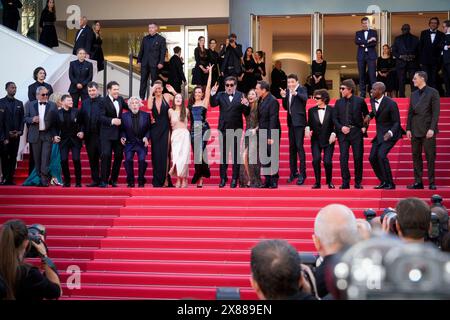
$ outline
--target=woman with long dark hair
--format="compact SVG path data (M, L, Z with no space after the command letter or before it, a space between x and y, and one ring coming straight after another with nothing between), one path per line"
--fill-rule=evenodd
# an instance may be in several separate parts
M95 21L92 28L94 32L94 36L95 36L92 46L92 56L91 58L96 61L97 61L97 66L98 72L104 70L104 55L102 47L103 40L101 34L101 25L99 21Z
M201 36L198 39L198 44L194 51L194 53L196 64L193 70L192 75L192 85L206 86L208 74L208 70L207 67L209 63L208 58L208 53L205 47L205 37Z
M246 50L243 60L243 75L239 90L246 94L247 93L248 93L251 89L256 87L257 80L255 74L255 73L257 66L253 56L253 48L249 46Z
M50 48L57 47L59 46L57 34L55 26L56 19L56 15L55 0L47 0L46 5L41 14L39 23L40 33L39 42L44 45Z
M210 169L205 151L210 135L210 127L206 118L210 99L212 76L214 68L212 65L208 65L209 73L207 85L204 92L202 87L198 86L194 89L190 97L188 106L190 113L191 127L190 125L191 143L194 155L195 171L192 181L193 185L197 183L197 188L203 188L203 178L210 178ZM217 93L218 84L215 84L215 89Z
M212 82L210 83L214 84L219 81L220 76L220 59L219 52L216 51L217 46L217 42L216 39L210 39L209 44L208 55L209 64L211 64L213 69L212 72Z
M54 263L48 258L46 248L43 241L38 244L29 240L27 227L21 220L11 220L4 223L0 231L0 277L2 278L6 291L6 299L10 300L27 301L33 301L47 299L56 299L60 297L61 293L61 289L59 277L52 267ZM31 246L36 250L41 258L41 267L45 273L43 275L38 268L24 262L25 257Z
M311 78L310 82L311 86L311 95L316 90L323 89L327 89L327 87L325 77L326 70L327 66L327 62L323 59L323 52L321 49L317 49L316 52L316 59L312 62L311 71Z
M254 55L255 65L256 63L255 72L254 70L255 77L257 81L262 81L264 76L266 76L265 59L265 53L262 51L257 51ZM251 89L255 89L256 87L256 83L254 88L253 86Z
M389 45L385 44L383 47L382 54L377 60L377 81L384 83L386 87L386 92L388 96L392 97L396 97L397 85L397 80L396 76L395 67L396 62L392 56L391 49Z

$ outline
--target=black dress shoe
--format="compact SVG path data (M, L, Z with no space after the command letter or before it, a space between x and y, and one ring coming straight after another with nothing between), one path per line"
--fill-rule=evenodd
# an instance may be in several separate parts
M429 189L432 190L436 190L437 188L435 184L433 183L429 185Z
M302 176L301 175L298 179L296 184L299 186L304 184L305 180L306 179Z
M386 185L382 188L385 190L392 190L396 189L396 186L393 184L384 184Z
M331 189L335 189L335 185L332 183L328 183L328 188Z
M113 181L110 183L112 187L117 188L118 186L117 182Z
M236 179L232 179L232 181L230 185L230 188L236 188L237 186L237 180Z
M339 189L343 189L341 190L346 189L350 189L350 185L346 184L342 184L344 185L341 185Z
M270 185L270 189L277 189L278 187L278 183L275 181L273 181Z
M414 184L407 186L407 189L424 189L423 183L414 183Z
M127 186L129 188L134 188L135 186L135 184L133 183L128 183Z
M81 188L82 187L81 183L76 183L75 187L77 188Z
M383 189L389 184L387 184L384 182L381 183L381 184L373 188L376 189Z
M225 187L227 180L225 179L221 179L221 181L219 185L220 189L221 188Z
M64 188L71 187L71 184L69 183L64 183L63 186Z
M355 189L363 189L363 186L360 184L355 184Z
M145 184L143 183L139 183L138 186L140 188L144 188L145 186Z
M99 185L99 183L97 183L93 182L93 183L86 185L86 187L91 187L89 188L94 187L98 187Z
M101 188L106 188L109 186L104 182L102 182L98 184L98 187Z
M291 183L292 182L299 177L299 174L298 173L294 174L292 176L292 173L287 181L287 183Z
M321 184L319 183L315 183L312 187L312 189L321 189Z

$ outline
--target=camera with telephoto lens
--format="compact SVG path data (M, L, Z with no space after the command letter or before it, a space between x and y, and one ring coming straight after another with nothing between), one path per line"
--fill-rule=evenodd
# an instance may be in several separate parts
M37 249L30 243L33 242L37 244L43 243L46 249L46 250L48 254L48 249L46 243L45 244L46 234L46 230L45 226L38 224L34 224L28 228L28 238L30 241L29 247L27 251L26 258L37 258L41 256ZM44 240L43 240L41 236L43 236Z
M398 235L398 232L396 224L397 218L397 213L395 209L391 208L385 208L383 211L382 215L380 217L381 224L383 224L384 219L387 219L388 222L387 223L389 227L389 232L395 235Z
M443 203L443 198L439 195L436 194L431 197L431 204L432 202L431 206L441 206L441 207L443 206L442 201Z
M372 209L367 209L363 211L363 213L365 217L366 221L370 222L372 220L375 218L376 218L376 211Z
M448 212L446 208L443 204L443 198L439 195L436 194L431 197L431 223L429 232L426 240L431 242L440 248L443 237L448 233L448 227L449 217Z

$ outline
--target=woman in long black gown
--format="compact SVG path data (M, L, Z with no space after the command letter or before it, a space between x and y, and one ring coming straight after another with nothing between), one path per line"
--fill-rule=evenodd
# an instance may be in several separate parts
M57 34L55 26L56 18L55 0L47 0L47 3L41 14L40 21L39 20L40 33L39 42L44 45L50 48L57 47L59 46Z
M188 108L190 112L191 126L190 125L191 139L191 145L193 150L195 167L195 172L192 181L193 184L197 183L197 188L203 188L203 178L210 178L210 170L207 158L204 154L210 135L210 127L206 117L210 99L213 65L208 65L209 74L206 88L204 93L201 86L196 87L190 96ZM214 90L217 92L218 84L215 84Z
M383 47L383 51L381 56L377 60L377 81L385 83L386 88L386 92L388 96L392 97L396 97L396 91L398 90L396 74L395 70L395 66L396 62L392 56L390 46L386 44Z
M246 50L245 55L243 59L243 71L244 71L242 80L238 89L246 94L251 89L256 87L257 80L255 74L255 73L257 66L255 61L253 57L253 48L249 46Z
M168 94L163 94L163 81L157 80L151 88L150 93L150 97L148 103L148 107L150 110L151 119L152 123L151 128L151 154L153 170L153 179L152 181L153 187L166 187L172 185L168 178L169 161L170 131L170 122L168 114L170 107L170 101L172 101L176 92L169 84L165 87L174 95Z
M327 65L327 63L323 58L323 53L321 49L317 49L316 52L316 58L317 59L312 62L311 71L311 91L313 92L316 90L323 89L327 89L327 87L325 77Z
M99 21L95 21L93 27L94 34L95 36L92 47L93 53L91 58L96 61L97 61L97 66L98 72L104 70L104 55L102 47L102 43L103 41L101 35L101 25Z
M202 36L198 38L198 46L195 48L194 53L196 64L193 70L192 77L192 85L206 86L208 74L207 68L209 63L208 53L205 47L205 38Z
M254 73L256 80L257 81L261 81L266 76L265 59L265 53L262 51L257 51L254 56L255 64L255 69ZM256 83L255 86L250 88L251 89L255 89L256 87Z
M216 82L219 82L220 74L220 59L219 52L216 51L217 43L216 39L210 39L209 44L208 56L209 64L213 65L212 76L212 82L213 86Z

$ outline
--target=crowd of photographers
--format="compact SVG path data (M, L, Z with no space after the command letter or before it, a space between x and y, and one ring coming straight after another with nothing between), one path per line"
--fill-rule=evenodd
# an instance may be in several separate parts
M380 216L372 209L364 211L365 219L357 219L350 208L337 204L329 205L321 209L315 218L313 240L318 255L300 253L285 240L263 240L251 250L251 283L259 299L304 300L358 299L450 299L450 247L449 216L440 196L434 195L431 199L431 205L417 198L409 198L399 201L395 209L387 207ZM26 226L22 220L12 220L3 224L0 231L0 299L31 300L56 299L61 296L62 290L56 266L49 257L45 239L46 234L45 227L41 225ZM239 289L226 291L218 290L217 298L239 298ZM40 258L40 268L26 262L26 258Z

